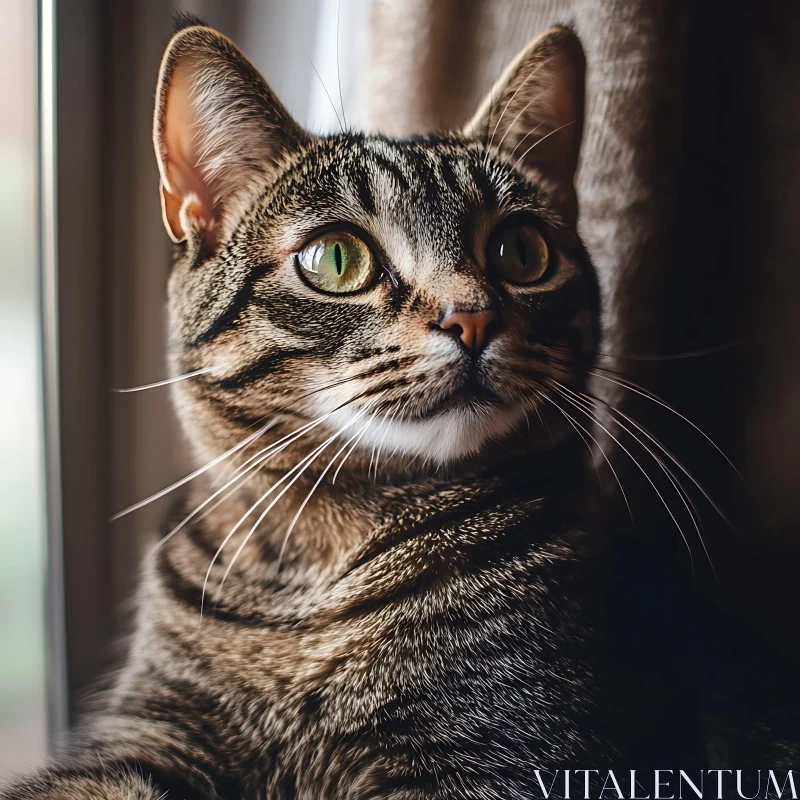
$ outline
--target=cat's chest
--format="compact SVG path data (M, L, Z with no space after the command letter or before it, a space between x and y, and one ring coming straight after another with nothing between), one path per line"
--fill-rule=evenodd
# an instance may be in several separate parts
M598 656L597 641L603 629L601 566L590 536L558 523L559 514L544 513L542 501L536 496L509 505L499 502L422 516L409 524L388 524L348 559L334 578L306 595L299 591L290 602L278 596L264 597L262 606L271 614L245 625L232 607L197 631L187 666L222 687L228 705L247 711L222 738L234 736L265 775L282 773L338 782L351 769L357 772L386 758L406 764L410 773L459 768L464 759L480 758L488 770L499 767L511 752L523 764L539 759L567 761L583 750L584 742L564 737L564 731L592 730L591 717L609 696L602 655ZM415 756L423 751L429 764L418 763ZM232 582L229 596L242 594Z
M271 719L302 736L307 730L324 731L326 736L380 735L384 729L394 738L407 727L416 736L441 736L443 725L475 727L475 719L493 719L492 708L525 709L528 719L535 719L546 706L574 704L575 688L591 676L584 654L591 630L597 629L597 605L590 557L586 551L586 537L577 531L544 530L538 499L510 508L495 506L472 514L427 521L423 529L386 528L383 542L375 542L353 558L349 567L286 625L272 633L263 631L263 651L246 666Z
M297 652L305 655L281 696L270 698L271 716L299 774L307 774L321 749L332 752L343 765L368 753L370 766L388 756L412 772L460 770L465 760L480 758L489 773L511 757L523 764L569 760L590 745L564 731L592 731L591 717L608 696L603 665L597 662L596 634L602 625L590 558L582 549L583 535L568 531L548 539L524 530L524 516L516 516L519 528L512 540L496 538L488 517L459 529L461 542L438 542L439 552L420 560L411 540L357 568L348 578L347 591L318 608L327 624L296 639ZM514 525L506 518L503 530L508 535ZM477 549L464 551L471 538ZM426 753L424 764L415 754Z
M338 596L325 610L331 620L318 650L324 652L335 642L339 645L336 667L330 670L316 691L320 712L342 721L343 728L385 724L397 730L396 724L415 706L418 722L428 709L432 716L456 721L461 713L471 715L482 701L488 709L520 688L555 699L554 664L564 664L565 685L573 680L584 644L598 624L598 589L582 534L572 531L545 536L530 509L490 510L431 533L388 550L348 576L346 589L338 588Z
M504 673L510 682L530 679L530 665L538 658L560 659L570 641L585 638L586 631L595 626L598 563L593 563L589 537L576 530L563 528L542 512L541 499L536 497L505 506L501 501L476 508L457 508L382 524L372 539L348 556L330 581L292 594L264 595L263 606L271 612L262 625L245 630L238 625L222 626L214 660L269 702L296 707L299 698L313 697L310 707L333 718L376 722L396 700L455 681L492 683L494 674Z

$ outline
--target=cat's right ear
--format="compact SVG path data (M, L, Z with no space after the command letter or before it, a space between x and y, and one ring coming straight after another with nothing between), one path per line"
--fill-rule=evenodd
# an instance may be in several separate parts
M201 24L189 24L176 32L167 47L162 60L157 87L153 133L155 152L160 172L163 218L168 233L175 243L198 238L207 246L214 247L239 196L275 171L290 152L300 147L308 136L285 109L256 69L234 44L220 33Z
M550 186L552 198L560 207L565 217L574 223L577 216L577 199L574 187L584 120L585 57L579 38L570 27L554 27L533 40L516 58L496 83L464 130L465 135L475 137L486 148L497 151L517 167L534 170Z

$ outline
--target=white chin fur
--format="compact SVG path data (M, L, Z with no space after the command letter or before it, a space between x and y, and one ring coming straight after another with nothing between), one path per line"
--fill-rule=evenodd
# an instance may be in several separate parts
M390 454L416 456L428 461L443 464L477 454L489 440L499 438L508 433L521 423L524 417L523 409L517 406L498 406L478 409L468 408L447 410L428 419L413 421L401 421L365 414L345 408L334 413L327 423L335 431L347 427L339 438L344 442L357 434L368 424L358 443L360 450L379 449L386 457Z

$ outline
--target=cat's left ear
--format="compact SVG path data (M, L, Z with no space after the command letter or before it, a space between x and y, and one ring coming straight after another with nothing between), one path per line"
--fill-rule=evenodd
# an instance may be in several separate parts
M231 41L213 29L191 20L171 38L163 57L157 86L153 134L155 151L160 173L163 216L166 229L174 242L199 239L213 248L238 198L246 191L268 179L289 152L299 147L308 137L279 101L254 66Z
M574 184L583 126L584 110L585 58L578 36L568 27L554 27L533 40L518 56L496 83L464 130L464 134L507 156L512 164L536 170L551 188L553 197L565 217L573 223L577 217L577 201Z

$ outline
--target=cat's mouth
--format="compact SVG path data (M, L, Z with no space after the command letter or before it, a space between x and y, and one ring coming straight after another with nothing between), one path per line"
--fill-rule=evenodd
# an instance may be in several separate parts
M451 393L437 401L420 415L420 419L428 419L449 411L466 409L477 410L483 410L493 406L501 406L506 403L501 397L485 385L474 372L470 371L459 387Z
M491 378L473 367L451 372L449 378L440 374L440 381L419 382L420 391L394 400L396 404L375 414L368 406L357 412L350 409L340 409L330 424L335 431L354 426L351 435L357 437L358 446L379 452L418 456L440 463L447 463L479 453L489 440L503 438L525 419L525 411L516 400L505 397L491 385Z

